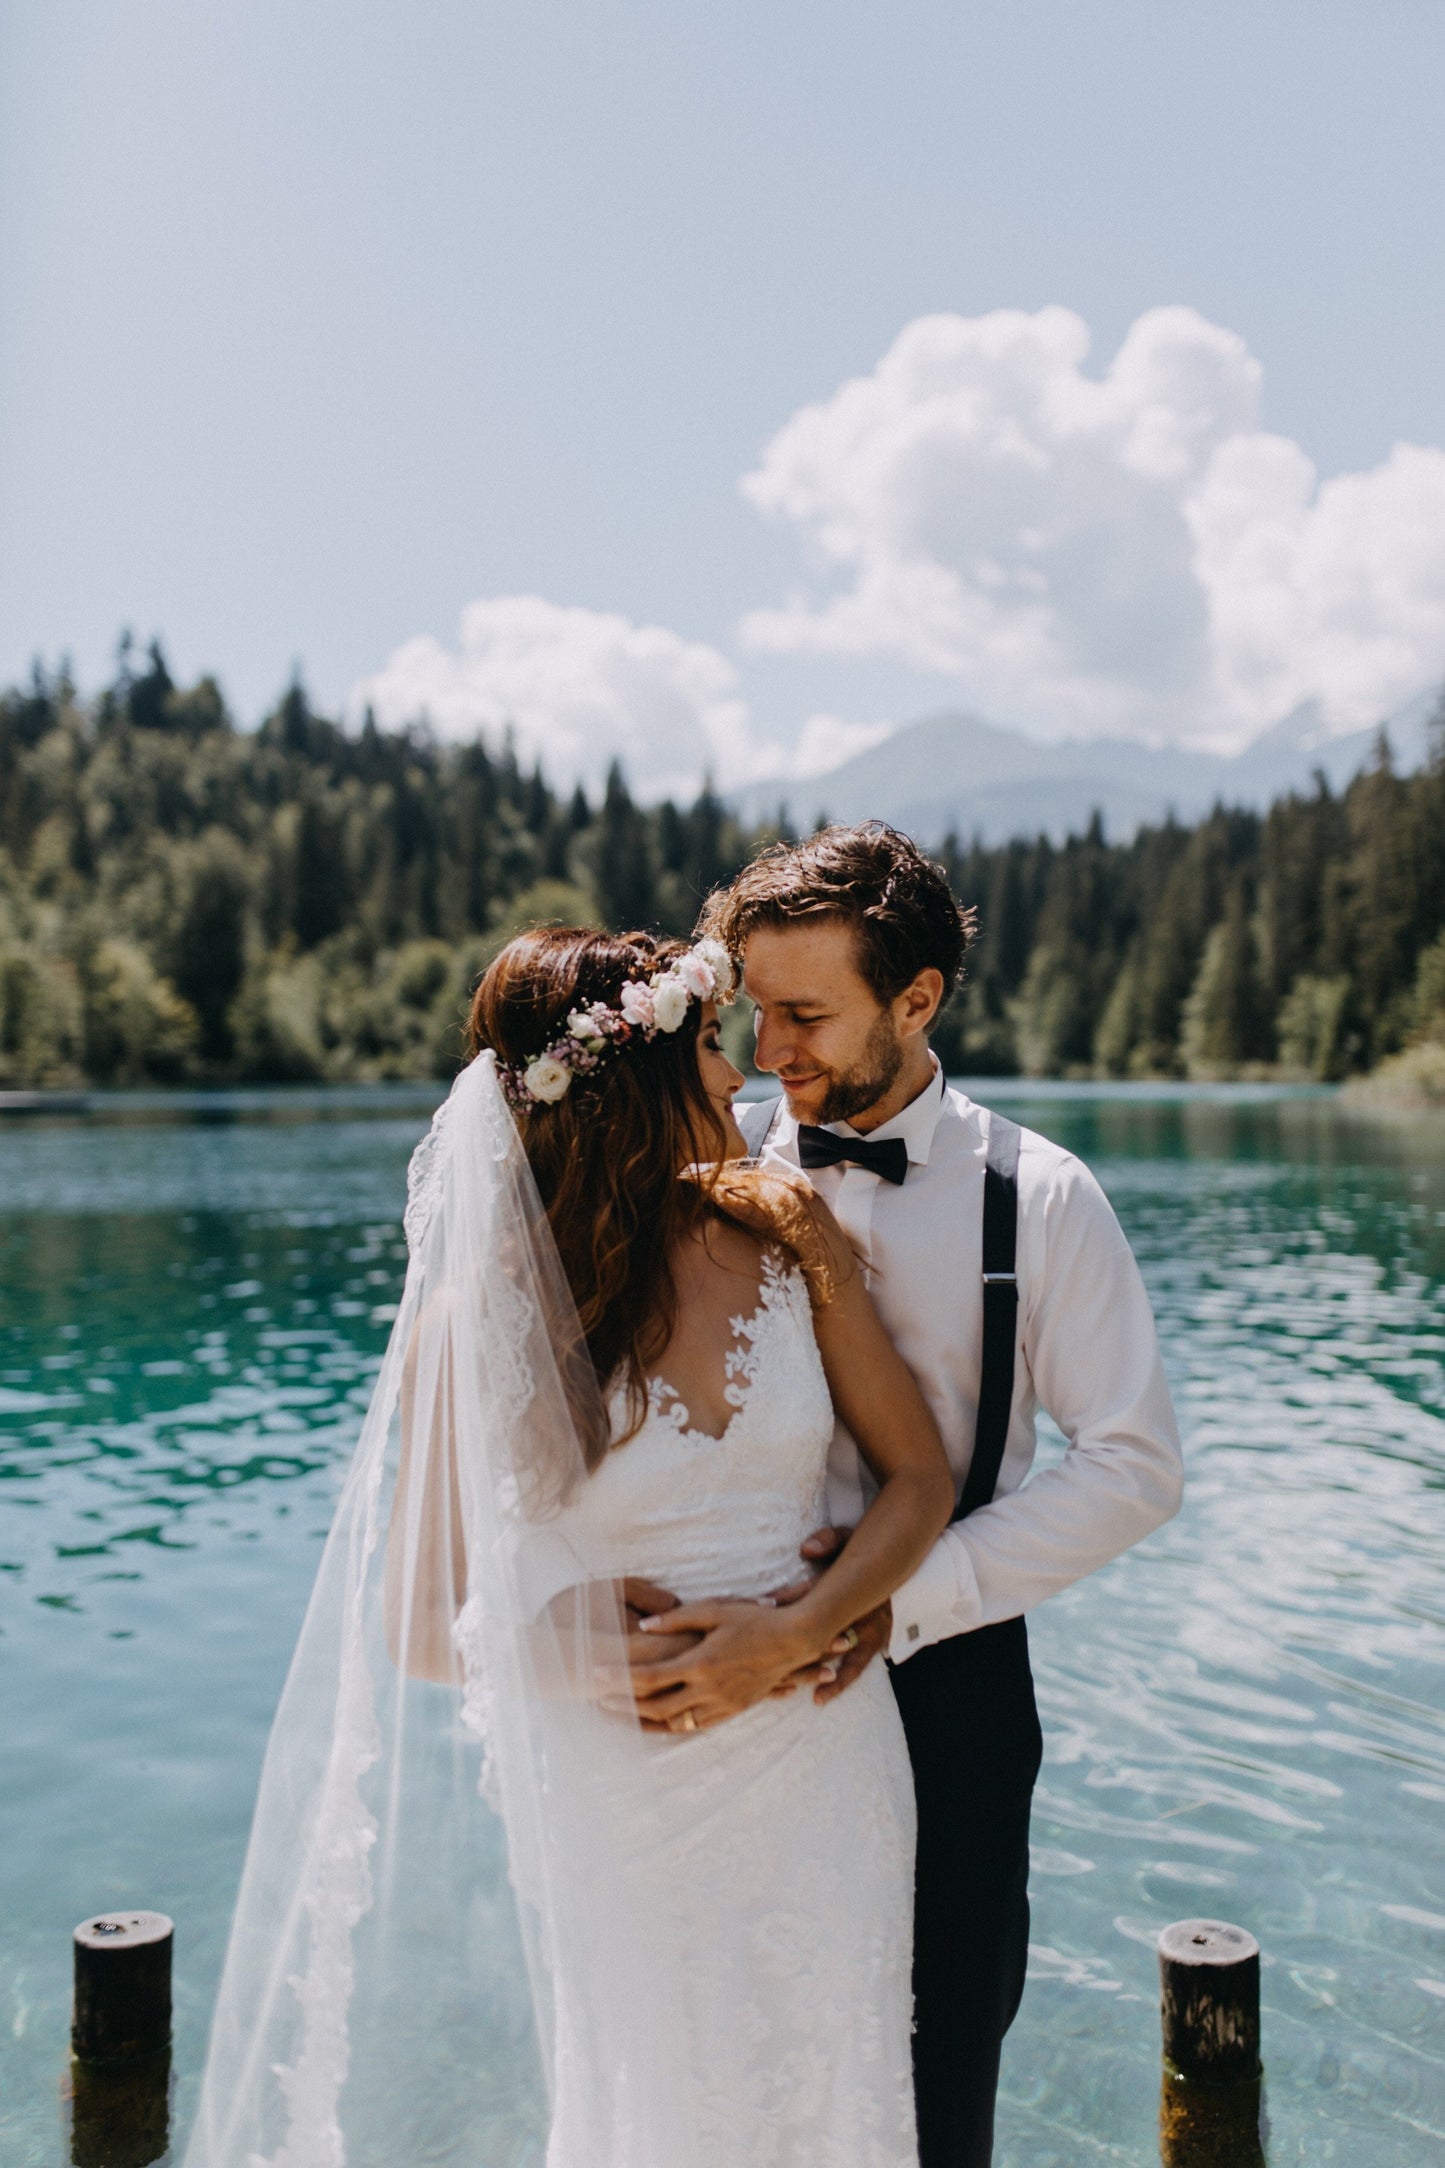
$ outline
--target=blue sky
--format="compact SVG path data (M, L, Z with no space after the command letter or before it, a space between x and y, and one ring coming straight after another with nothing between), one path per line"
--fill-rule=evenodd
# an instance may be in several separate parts
M1444 12L1430 0L999 5L730 0L727 6L261 0L9 0L0 27L0 673L68 648L93 683L124 624L163 635L180 670L215 668L240 715L254 719L299 660L320 701L428 702L446 729L518 714L525 743L583 774L615 743L644 782L793 761L805 726L814 766L890 722L962 701L1033 729L1237 742L1304 697L1342 729L1445 667ZM1096 387L1135 326L1122 371L1101 404Z

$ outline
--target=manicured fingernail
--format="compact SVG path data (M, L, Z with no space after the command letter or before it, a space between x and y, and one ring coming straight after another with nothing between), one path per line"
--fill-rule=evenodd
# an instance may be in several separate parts
M650 1615L641 1619L639 1623L639 1631L650 1632L660 1630L661 1620L656 1616Z
M829 1653L836 1655L841 1655L847 1652L850 1645L845 1637L839 1636L829 1646Z
M829 1663L822 1666L820 1670L820 1679L831 1684L838 1676L838 1665Z
M776 1608L776 1599L771 1596L763 1596L757 1600L760 1606L771 1608Z

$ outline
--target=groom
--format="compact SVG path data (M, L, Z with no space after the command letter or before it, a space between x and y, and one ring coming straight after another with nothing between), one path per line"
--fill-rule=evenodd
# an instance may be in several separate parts
M778 1076L784 1097L739 1110L751 1151L806 1174L858 1250L884 1321L930 1401L960 1490L962 1512L891 1604L855 1623L856 1642L819 1696L842 1693L877 1654L886 1656L912 1758L918 1809L915 1942L915 2078L922 2168L988 2168L1001 2044L1021 2000L1028 1947L1028 1821L1042 1747L1023 1614L1143 1538L1178 1510L1182 1476L1179 1442L1148 1300L1129 1247L1097 1182L1075 1158L1037 1134L1018 1130L948 1086L927 1041L941 1007L958 982L972 926L941 874L908 838L878 822L771 848L707 903L702 929L740 958L755 1013L757 1066ZM833 1556L866 1504L868 1479L852 1440L839 1426L828 1469L831 1528L809 1541L811 1559ZM1068 1442L1062 1461L1031 1478L1037 1406L1051 1414Z

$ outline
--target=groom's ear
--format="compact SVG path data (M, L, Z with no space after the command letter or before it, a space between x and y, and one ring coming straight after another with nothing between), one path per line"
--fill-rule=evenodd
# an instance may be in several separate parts
M945 991L943 975L936 967L923 968L895 999L893 1008L900 1036L909 1037L930 1030L941 1008Z

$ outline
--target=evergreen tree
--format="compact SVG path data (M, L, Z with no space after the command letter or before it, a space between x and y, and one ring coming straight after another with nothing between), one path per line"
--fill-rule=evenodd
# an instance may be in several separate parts
M1187 1073L1194 1078L1234 1073L1245 1065L1267 1059L1272 1051L1269 1008L1260 973L1257 941L1242 882L1232 886L1223 918L1212 928L1206 940L1197 977L1186 1002L1183 1021L1182 1050Z
M629 795L619 765L614 761L609 769L597 830L593 860L594 884L605 921L620 929L641 929L655 923L655 886L646 820Z
M471 983L504 938L542 918L654 926L686 936L709 887L729 876L771 832L745 833L709 785L691 806L638 807L615 767L599 808L579 789L559 799L539 769L520 770L513 744L441 746L423 726L383 731L369 715L355 734L314 711L298 679L256 733L236 729L212 680L176 685L157 642L140 661L127 639L110 686L82 701L64 664L0 695L0 1079L9 1084L213 1077L356 1077L432 1073L458 1060L457 1024ZM962 902L979 908L982 926L963 988L940 1021L935 1042L947 1067L969 1073L1228 1074L1278 1061L1289 1073L1345 1077L1401 1046L1443 1075L1440 977L1445 921L1445 702L1423 771L1398 775L1383 744L1368 770L1337 795L1325 783L1279 800L1264 818L1220 807L1189 829L1171 820L1110 845L1098 820L1060 847L1041 836L991 848L949 837L938 856Z
M245 971L247 922L251 899L246 856L235 839L221 830L211 830L185 856L179 915L170 941L170 978L179 997L191 1007L198 1021L198 1051L203 1064L223 1068L235 1050L230 1010Z

